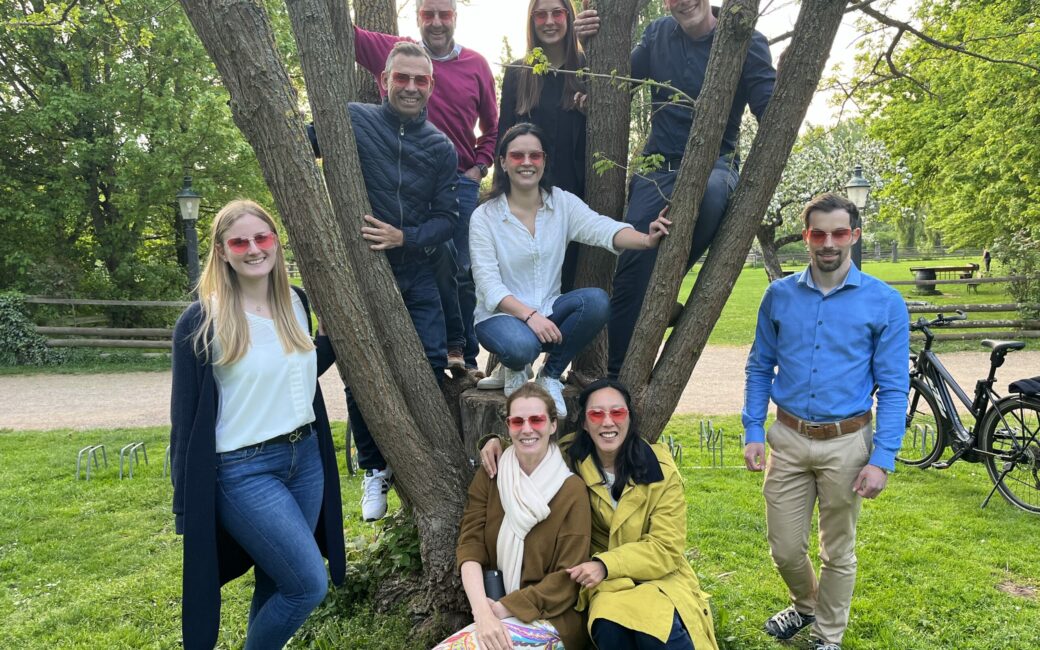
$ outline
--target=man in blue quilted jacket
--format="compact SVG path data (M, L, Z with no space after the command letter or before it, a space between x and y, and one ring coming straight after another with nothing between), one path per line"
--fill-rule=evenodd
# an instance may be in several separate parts
M366 215L362 233L374 251L385 251L403 298L438 383L443 379L448 360L445 319L430 254L440 245L451 239L458 221L457 180L457 155L451 140L426 120L426 105L434 87L432 60L420 45L400 41L391 51L380 80L388 94L382 105L350 103L349 110L365 185L374 215ZM379 450L348 387L347 396L349 418L358 453L358 464L365 472L361 505L363 519L371 522L385 516L392 472Z

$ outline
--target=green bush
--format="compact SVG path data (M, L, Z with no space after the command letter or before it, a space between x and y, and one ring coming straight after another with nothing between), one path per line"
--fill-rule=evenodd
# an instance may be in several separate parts
M45 339L35 331L34 322L29 318L23 294L15 292L2 292L0 296L0 365L42 365L59 364L65 361L65 351L47 348Z
M995 261L1001 263L1009 276L1022 276L1026 279L1010 282L1007 290L1017 302L1035 305L1040 304L1040 238L1027 231L1020 231L995 242L991 250ZM1027 317L1036 317L1040 311L1036 309L1025 309L1023 315Z

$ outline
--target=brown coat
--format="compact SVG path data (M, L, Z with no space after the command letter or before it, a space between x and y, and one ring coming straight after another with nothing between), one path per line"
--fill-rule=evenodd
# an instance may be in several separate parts
M525 537L520 589L505 596L500 602L519 619L527 623L544 618L555 626L567 650L583 650L589 643L580 615L574 608L578 594L578 586L564 570L589 559L591 522L590 504L584 481L576 476L570 476L549 504L551 512L547 519L538 523ZM478 562L484 569L497 568L497 540L504 516L496 481L488 478L487 473L478 469L469 488L467 503L461 523L457 554L458 567L468 560Z

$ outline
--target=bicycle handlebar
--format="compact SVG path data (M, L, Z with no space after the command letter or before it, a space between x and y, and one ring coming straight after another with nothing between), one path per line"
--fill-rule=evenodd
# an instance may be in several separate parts
M967 320L967 314L962 310L956 310L954 315L946 315L939 313L936 318L930 321L922 316L915 322L911 324L911 330L922 330L929 327L940 327L956 321Z

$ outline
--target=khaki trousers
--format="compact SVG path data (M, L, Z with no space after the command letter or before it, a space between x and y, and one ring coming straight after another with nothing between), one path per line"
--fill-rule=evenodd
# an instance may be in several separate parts
M857 431L826 440L813 440L776 421L767 432L766 439L771 449L763 488L767 518L767 535L774 563L789 589L791 601L798 612L817 616L812 628L813 636L830 643L840 643L847 626L857 567L855 551L856 525L862 499L853 490L854 481L867 463L872 446L872 423ZM808 544L814 507L819 502L819 528L820 570L818 579L808 554Z

